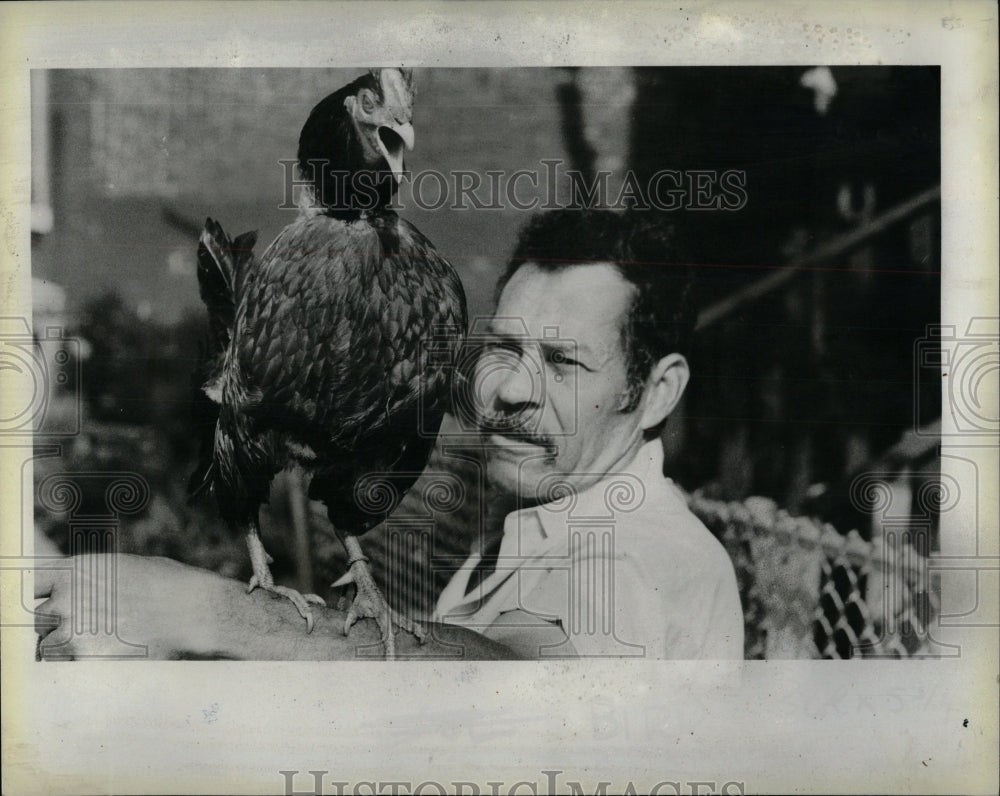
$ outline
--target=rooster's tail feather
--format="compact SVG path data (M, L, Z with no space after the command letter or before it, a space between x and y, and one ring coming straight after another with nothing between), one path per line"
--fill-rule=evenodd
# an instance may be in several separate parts
M208 310L214 345L216 353L224 351L228 346L234 320L239 282L246 265L251 260L257 235L255 231L244 233L232 241L219 224L208 217L198 245L198 278L201 297Z
M240 282L252 257L257 235L255 231L247 232L231 240L219 224L209 217L199 239L197 272L201 297L208 311L210 334L208 344L203 347L198 367L193 378L193 411L196 430L201 442L199 462L189 481L188 492L191 500L200 495L211 486L213 479L215 433L220 411L219 386L226 354L231 340Z

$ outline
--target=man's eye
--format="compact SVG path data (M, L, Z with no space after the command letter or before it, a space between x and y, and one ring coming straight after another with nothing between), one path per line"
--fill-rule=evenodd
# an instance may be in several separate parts
M516 355L520 355L522 351L521 346L516 342L508 340L497 340L488 342L484 346L485 353L504 353Z
M567 366L579 365L580 363L576 360L570 357L564 352L556 350L548 353L548 361L554 365Z

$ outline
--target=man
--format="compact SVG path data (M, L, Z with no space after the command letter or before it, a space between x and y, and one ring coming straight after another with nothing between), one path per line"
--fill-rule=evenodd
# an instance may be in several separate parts
M439 598L438 617L477 630L528 658L575 655L669 658L742 658L743 620L733 567L722 546L688 510L682 495L663 475L662 427L684 392L690 374L685 353L693 324L689 271L671 232L638 216L566 210L537 217L525 230L501 281L498 303L477 365L475 394L483 397L478 412L486 450L488 479L496 488L518 497L522 508L507 517L495 570L466 595L465 588L482 555L475 551Z
M397 652L435 655L464 648L466 657L632 656L658 658L742 658L743 617L732 566L718 540L689 512L680 493L663 477L662 426L681 398L690 374L684 354L694 317L688 294L690 277L671 230L625 214L565 210L538 216L525 230L501 281L497 308L475 369L472 411L484 439L488 477L495 488L515 498L520 508L507 518L495 565L470 592L467 587L483 556L475 550L440 596L431 643L419 649L404 639ZM170 561L122 557L116 578L120 636L145 643L155 657L349 658L378 643L373 627L346 639L335 630L343 615L333 610L317 611L317 632L304 634L291 605L258 593L247 596L235 582ZM42 656L94 654L102 642L96 637L80 638L69 634L69 578L65 569L36 573L36 596L50 598L38 611L61 620L61 626L41 639Z

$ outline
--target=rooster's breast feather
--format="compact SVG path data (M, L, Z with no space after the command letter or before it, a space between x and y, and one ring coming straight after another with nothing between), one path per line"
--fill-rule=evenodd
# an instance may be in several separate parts
M340 448L351 448L360 436L392 421L392 414L409 414L421 400L440 410L447 398L448 365L433 365L426 352L429 340L450 327L452 339L445 344L457 346L466 324L465 297L455 271L421 233L392 213L346 223L322 215L301 220L287 227L262 256L246 281L236 323L235 351L241 380L256 398L258 416L301 430L314 441L317 435Z

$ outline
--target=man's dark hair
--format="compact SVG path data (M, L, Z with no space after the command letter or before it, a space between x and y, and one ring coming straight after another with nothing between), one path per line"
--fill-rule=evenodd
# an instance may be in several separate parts
M627 359L627 393L623 400L623 411L633 411L637 406L651 369L659 359L671 353L687 354L694 326L695 310L692 304L692 269L674 225L655 215L596 210L562 209L536 215L522 229L515 250L498 282L497 297L518 268L530 261L546 272L589 263L608 263L614 266L625 280L635 287L635 295L622 330L622 343Z

